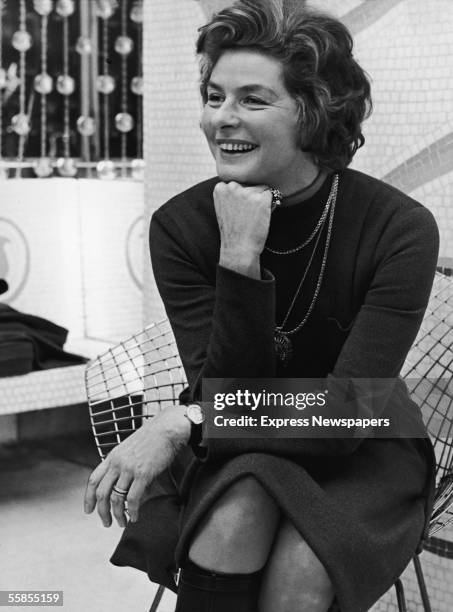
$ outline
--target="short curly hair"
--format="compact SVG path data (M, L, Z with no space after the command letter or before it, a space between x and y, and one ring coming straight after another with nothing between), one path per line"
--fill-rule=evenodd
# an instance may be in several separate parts
M213 67L226 49L251 48L281 61L285 86L296 101L299 109L300 141L301 149L313 154L319 165L332 170L340 170L348 166L357 150L366 142L361 129L362 121L371 114L372 106L369 81L366 74L352 56L353 41L349 30L337 19L294 0L239 0L231 6L220 11L207 24L200 28L196 49L201 58L200 67L201 76L200 89L203 101L207 102L207 86Z

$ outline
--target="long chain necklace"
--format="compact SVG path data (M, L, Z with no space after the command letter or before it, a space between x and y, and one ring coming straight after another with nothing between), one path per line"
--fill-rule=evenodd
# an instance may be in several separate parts
M265 250L274 254L279 255L286 255L295 253L301 250L310 244L320 229L324 222L327 216L331 203L331 192L321 215L314 229L308 238L301 244L291 249L282 251L276 250L269 247L265 245Z
M315 255L326 219L321 223L316 241L311 255L285 317L282 323L275 328L274 336L275 348L277 357L285 367L292 358L293 350L292 342L289 336L298 332L306 323L313 309L318 297L322 282L325 270L331 237L339 180L338 174L335 174L333 179L328 201L330 209L326 240L321 266L313 296L309 306L301 322L294 329L283 331L284 326L286 325L307 276Z

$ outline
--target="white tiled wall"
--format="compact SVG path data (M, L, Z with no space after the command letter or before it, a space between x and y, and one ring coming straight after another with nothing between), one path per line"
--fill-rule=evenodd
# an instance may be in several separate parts
M5 239L1 255L6 266L6 278L9 284L9 291L0 298L17 310L46 318L69 329L78 337L84 334L82 277L81 273L80 250L79 213L76 181L56 178L47 180L4 180L0 182L1 193L0 216L0 239Z
M21 311L46 318L68 329L72 340L88 337L113 341L133 333L142 326L143 184L132 181L103 182L98 180L52 179L1 180L0 229L0 265L10 288L0 299Z
M200 102L198 92L198 67L195 60L194 45L197 28L206 21L201 4L192 0L154 0L145 2L144 61L145 86L144 101L144 143L146 164L145 197L145 219L149 220L152 212L172 196L193 184L215 174L215 169L199 128ZM148 250L145 250L145 264L144 305L145 319L148 323L164 317L163 308L151 278Z

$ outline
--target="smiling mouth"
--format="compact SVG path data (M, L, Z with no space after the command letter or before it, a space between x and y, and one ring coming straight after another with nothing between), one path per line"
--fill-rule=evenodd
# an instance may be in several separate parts
M257 145L246 144L228 143L223 143L218 145L221 152L230 155L237 155L249 153L256 149Z

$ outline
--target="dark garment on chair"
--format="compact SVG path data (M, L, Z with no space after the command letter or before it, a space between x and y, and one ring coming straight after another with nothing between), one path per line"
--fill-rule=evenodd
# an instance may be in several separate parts
M52 322L40 317L19 312L6 304L0 303L0 377L19 375L28 373L32 371L68 366L84 363L88 360L84 357L63 351L63 347L67 337L68 331Z
M147 496L140 506L139 519L136 523L128 523L116 548L110 560L113 565L120 566L130 566L147 573L151 581L162 585L176 592L175 574L177 570L174 554L179 535L182 504L179 489L183 476L191 462L194 464L198 463L189 447L183 447L169 469L165 470L151 485L147 491Z

